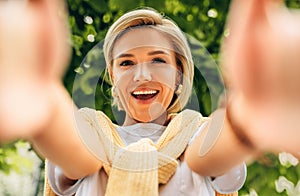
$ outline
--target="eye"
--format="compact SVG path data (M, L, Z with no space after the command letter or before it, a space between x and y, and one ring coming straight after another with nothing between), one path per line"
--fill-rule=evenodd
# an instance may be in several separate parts
M134 65L134 62L130 60L125 60L123 61L118 65L123 66L127 66Z
M155 58L151 61L154 63L165 63L167 62L163 59L159 57Z

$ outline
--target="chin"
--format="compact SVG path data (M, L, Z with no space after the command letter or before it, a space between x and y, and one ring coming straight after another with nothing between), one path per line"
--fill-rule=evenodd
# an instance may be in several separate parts
M134 116L133 118L137 121L143 123L150 123L150 122L158 124L162 124L162 125L164 124L166 120L166 116L164 115L165 113L160 114L162 113L152 114L152 115L147 112L147 114L143 114Z
M150 114L146 115L143 115L141 119L141 116L135 116L132 118L139 122L146 123L147 123L151 122L155 120L155 118L152 118L148 115Z
M164 122L166 120L167 112L165 108L160 103L156 102L156 103L151 104L151 106L139 107L140 108L134 107L127 107L128 109L126 113L130 115L127 116L137 122L147 123L151 122L160 124Z

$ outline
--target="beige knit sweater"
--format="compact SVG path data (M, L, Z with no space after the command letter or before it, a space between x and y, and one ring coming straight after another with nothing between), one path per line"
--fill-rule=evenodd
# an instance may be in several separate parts
M190 139L194 133L207 119L202 117L200 113L190 110L185 110L174 117L170 122L168 126L156 144L149 139L145 138L139 141L126 146L123 143L116 130L116 126L111 121L104 113L90 109L86 108L79 110L86 119L97 133L99 141L110 140L111 142L105 144L105 151L109 162L103 162L104 168L109 177L105 196L125 195L126 196L138 195L149 196L158 196L158 188L159 184L166 184L175 172L178 164L177 160L184 151ZM55 194L51 189L45 177L45 185L44 196L54 196ZM239 193L225 194L221 194L216 192L216 196L235 196Z

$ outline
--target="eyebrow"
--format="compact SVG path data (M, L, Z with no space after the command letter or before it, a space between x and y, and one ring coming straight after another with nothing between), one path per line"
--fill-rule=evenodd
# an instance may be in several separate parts
M157 51L152 51L148 53L148 55L152 55L163 54L170 55L170 54L162 50L155 50Z
M161 54L170 55L170 54L162 50L158 50L149 52L148 51L148 55L153 56L154 55ZM121 58L130 57L134 57L134 55L129 53L124 53L119 55L115 58Z
M132 57L135 55L127 53L124 53L119 55L115 58L121 58L128 57Z

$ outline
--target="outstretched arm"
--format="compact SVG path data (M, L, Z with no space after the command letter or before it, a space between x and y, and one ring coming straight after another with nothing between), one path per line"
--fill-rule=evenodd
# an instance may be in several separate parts
M222 130L215 143L205 156L199 156L200 147L205 136L205 131L187 150L186 157L189 164L194 170L206 175L220 175L232 166L260 152L270 152L287 151L299 157L300 149L299 141L300 133L300 127L298 121L300 117L300 58L299 54L300 46L300 14L289 10L285 7L282 1L268 0L237 0L232 2L227 25L230 35L224 39L222 47L222 57L221 61L225 79L228 89L227 93L228 97L227 113ZM219 123L223 123L222 119Z
M30 140L38 151L46 158L59 165L70 179L77 179L94 172L98 170L101 166L99 162L86 148L81 142L76 130L78 124L75 124L74 111L76 111L71 99L64 87L61 81L62 76L68 64L70 53L70 47L68 42L69 34L65 9L63 1L57 0L30 0L26 1L8 1L0 2L0 90L1 97L0 102L0 142L4 142L11 141L18 138L24 138ZM80 122L82 127L89 128L84 122Z

